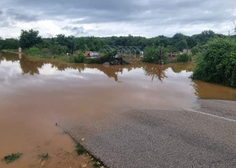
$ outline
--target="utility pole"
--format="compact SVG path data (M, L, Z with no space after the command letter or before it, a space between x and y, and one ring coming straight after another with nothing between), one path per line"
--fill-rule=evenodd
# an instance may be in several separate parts
M162 53L162 47L160 47L159 58L158 63L162 65L164 64Z

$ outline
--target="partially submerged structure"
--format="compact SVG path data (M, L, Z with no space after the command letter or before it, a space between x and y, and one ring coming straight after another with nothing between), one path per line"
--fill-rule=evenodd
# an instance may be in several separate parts
M98 52L86 51L84 52L84 56L86 56L95 58L99 57L99 53Z

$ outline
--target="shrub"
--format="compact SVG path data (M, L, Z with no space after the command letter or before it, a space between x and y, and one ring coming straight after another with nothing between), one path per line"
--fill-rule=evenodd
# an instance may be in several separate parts
M145 48L144 56L143 57L142 61L152 63L157 63L159 58L160 52L160 47L151 47L149 46ZM162 48L162 52L163 58L164 60L164 56L166 52L166 49L164 48Z
M199 47L196 46L192 48L192 54L195 55L199 52Z
M194 71L193 75L193 79L198 79L204 81L213 83L220 84L232 87L236 87L236 43L234 40L230 39L215 39L208 42L205 46L205 51L197 61L197 64Z
M86 57L84 55L80 54L77 56L72 57L72 58L71 62L76 63L84 63L86 59Z
M186 62L191 61L191 55L186 53L182 54L178 54L177 58L177 62Z
M67 53L68 49L68 47L67 46L63 46L59 44L55 44L51 45L50 51L51 50L53 54L59 55L63 55Z
M28 53L34 55L36 55L40 54L40 49L36 47L32 47L28 49Z

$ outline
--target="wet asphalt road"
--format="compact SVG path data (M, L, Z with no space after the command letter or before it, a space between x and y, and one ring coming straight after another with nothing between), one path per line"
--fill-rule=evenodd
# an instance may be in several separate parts
M209 100L198 100L202 107L192 110L187 109L177 110L150 110L144 109L140 110L129 110L122 113L116 114L111 117L89 125L75 125L67 130L71 136L81 143L95 156L104 162L104 164L111 168L236 168L236 102ZM81 138L86 138L82 142Z

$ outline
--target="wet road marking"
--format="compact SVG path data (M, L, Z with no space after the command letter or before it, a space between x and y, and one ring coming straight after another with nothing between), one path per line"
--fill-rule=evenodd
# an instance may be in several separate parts
M191 109L183 109L191 112L198 113L204 115L205 115L216 118L221 119L226 121L235 122L236 124L236 120L232 119L219 116L207 113L195 110Z

